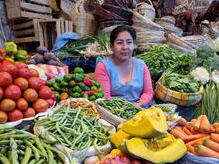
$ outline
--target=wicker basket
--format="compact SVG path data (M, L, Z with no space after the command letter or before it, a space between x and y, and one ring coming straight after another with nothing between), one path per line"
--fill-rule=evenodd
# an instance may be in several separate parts
M155 17L155 10L151 1L152 0L148 0L149 4L144 2L140 3L139 3L136 5L138 13L139 13L144 16L148 17L150 20L154 21Z
M78 13L74 12L73 19L73 27L74 31L80 35L80 37L82 37L88 35L94 35L96 30L96 25L94 15L91 13L85 13L87 12L82 13Z
M157 98L165 102L169 102L183 106L192 106L196 105L200 102L202 94L203 88L203 86L201 86L198 92L194 93L183 93L175 91L172 90L167 88L158 81L157 84L155 91L155 94Z

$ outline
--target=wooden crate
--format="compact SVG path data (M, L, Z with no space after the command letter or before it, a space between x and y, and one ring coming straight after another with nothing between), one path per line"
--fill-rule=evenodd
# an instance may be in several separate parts
M17 21L13 21L12 24L12 28L14 32L15 43L20 43L33 42L40 41L39 34L38 23L38 19L24 19Z
M12 28L14 32L15 42L16 43L22 43L35 42L39 42L41 46L44 46L48 48L51 48L55 42L57 36L63 34L61 33L69 32L73 32L73 22L68 20L60 19L24 19L22 20L14 20L12 23Z
M51 8L48 0L10 0L5 0L6 7L7 11L7 16L9 20L13 19L30 18L50 19L52 18L52 10Z
M50 20L38 20L39 30L40 45L48 48L52 46L55 42L57 36L61 35L62 33L69 32L73 32L73 22L68 20L60 19L52 19Z

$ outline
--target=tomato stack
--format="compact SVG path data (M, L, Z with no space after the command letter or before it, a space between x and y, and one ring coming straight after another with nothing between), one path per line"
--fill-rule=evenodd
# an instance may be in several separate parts
M35 116L36 113L46 111L49 107L53 105L56 97L55 95L49 87L45 85L45 81L39 78L39 74L37 70L28 68L26 64L21 62L17 63L13 63L7 60L3 60L0 64L0 123L4 123L8 121L16 121L21 119Z

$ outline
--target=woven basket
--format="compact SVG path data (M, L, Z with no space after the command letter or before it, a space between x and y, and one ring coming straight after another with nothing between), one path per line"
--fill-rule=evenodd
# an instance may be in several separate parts
M73 19L73 25L74 31L80 35L80 37L82 37L88 35L94 35L96 30L96 25L94 15L91 13L82 12L84 13L78 13L74 12Z
M126 120L113 114L98 104L98 101L95 102L97 110L99 113L101 118L105 120L111 124L116 127L121 123L126 121Z
M148 0L149 3L144 3L146 2L139 3L136 5L138 13L139 13L144 16L148 17L150 20L154 21L155 17L155 10L151 1L152 0Z
M198 92L194 93L183 93L175 91L172 90L167 88L158 81L157 84L155 91L155 94L157 98L165 102L169 102L183 106L192 106L196 105L200 102L201 98L202 94L201 96L203 90L203 86L201 86Z

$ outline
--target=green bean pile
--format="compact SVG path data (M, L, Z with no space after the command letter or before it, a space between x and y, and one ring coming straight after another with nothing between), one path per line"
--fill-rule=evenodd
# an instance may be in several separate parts
M97 146L102 146L106 144L108 140L108 132L105 131L102 126L100 126L98 122L96 117L91 117L84 115L81 111L81 107L77 110L71 109L69 104L67 107L62 107L58 109L56 109L52 115L46 118L39 120L38 119L35 123L36 126L44 126L44 127L49 133L52 136L63 145L66 147L76 151L82 150L86 151L90 146L94 146L97 151Z
M64 154L57 150L54 146L55 142L48 141L46 140L42 140L36 136L32 136L19 130L16 130L4 125L0 125L0 163L9 164L11 163L16 164L27 164L54 163L63 163L65 162L65 158Z
M109 111L113 114L118 116L124 119L130 119L136 114L140 111L142 110L142 108L135 106L131 103L128 102L121 98L111 98L113 99L98 101L98 104L104 108Z

